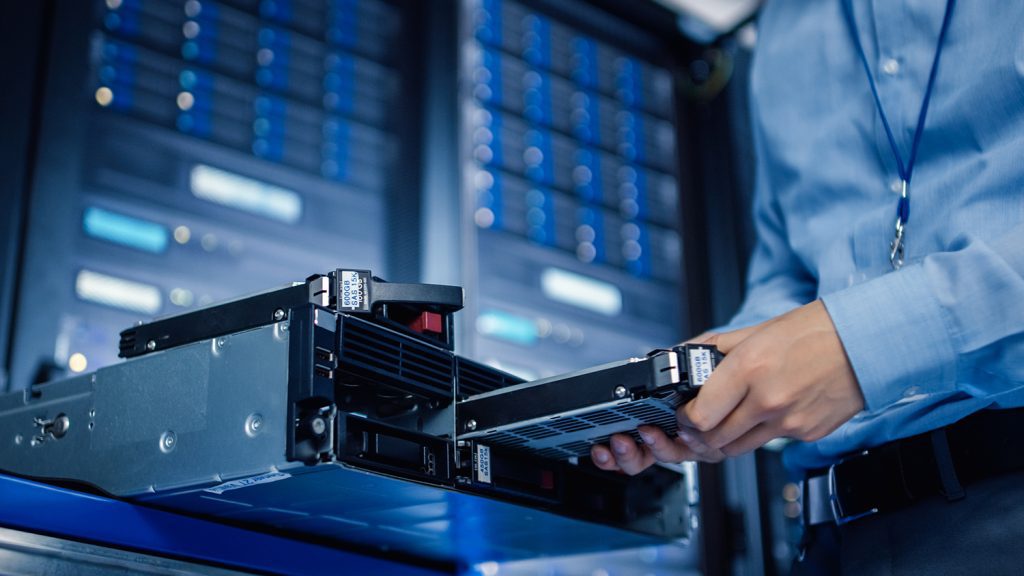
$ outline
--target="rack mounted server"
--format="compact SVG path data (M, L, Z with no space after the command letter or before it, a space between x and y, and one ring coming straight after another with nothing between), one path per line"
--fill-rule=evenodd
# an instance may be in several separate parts
M587 461L588 445L645 422L671 426L665 416L697 390L718 359L713 347L683 347L534 384L453 354L453 314L463 306L461 287L385 283L365 270L338 270L288 287L135 326L121 333L121 364L0 397L0 470L35 478L71 482L145 504L255 528L371 551L387 550L434 562L462 564L685 541L696 525L697 493L694 472L655 467L634 478L602 471Z

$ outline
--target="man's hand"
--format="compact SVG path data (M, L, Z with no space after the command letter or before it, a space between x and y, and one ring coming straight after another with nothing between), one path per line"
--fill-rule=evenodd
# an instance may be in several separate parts
M686 460L718 461L754 450L773 438L788 437L806 441L817 440L831 432L864 408L864 399L824 304L816 301L763 324L737 331L704 337L701 341L717 345L726 356L695 398L677 411L680 427L679 437L670 439L657 427L642 427L638 430L645 443L639 447L628 435L616 435L610 440L611 450L603 446L594 446L592 454L595 464L602 469L638 473L656 461L675 462Z

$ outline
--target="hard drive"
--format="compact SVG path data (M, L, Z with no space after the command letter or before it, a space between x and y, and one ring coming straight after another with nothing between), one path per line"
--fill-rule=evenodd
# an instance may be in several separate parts
M657 350L643 358L633 358L559 376L503 388L469 397L456 406L460 439L531 452L546 458L562 459L589 455L591 446L606 442L613 433L635 434L638 425L656 425L673 435L677 429L675 410L696 394L721 359L721 353L712 345L688 344L664 350Z

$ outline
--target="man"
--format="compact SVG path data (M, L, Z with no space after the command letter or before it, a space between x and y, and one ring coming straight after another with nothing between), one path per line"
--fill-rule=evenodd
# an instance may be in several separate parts
M769 0L759 20L759 40L752 72L752 118L758 159L754 212L759 239L749 268L747 300L729 326L698 339L717 344L727 356L695 399L679 410L680 434L672 439L656 428L641 427L642 445L621 434L591 452L597 466L634 475L657 461L715 460L746 453L779 436L800 440L787 448L786 463L807 475L804 491L805 542L794 572L878 574L1021 573L1024 562L1024 350L1024 3L993 0Z

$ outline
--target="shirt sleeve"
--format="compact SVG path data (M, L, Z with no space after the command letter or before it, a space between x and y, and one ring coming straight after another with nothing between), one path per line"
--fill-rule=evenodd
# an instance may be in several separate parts
M931 254L920 262L864 283L823 297L863 392L868 410L877 411L907 396L958 391L998 403L1000 394L1017 390L1024 386L1024 225L1018 225L1003 236L990 242L962 235L949 251Z
M721 332L749 326L768 320L809 302L815 298L817 291L817 283L803 263L790 247L783 213L774 196L771 179L769 151L765 145L756 109L756 94L752 94L752 128L756 162L753 207L753 221L757 240L751 256L747 274L746 292L743 304L728 324L715 330Z

